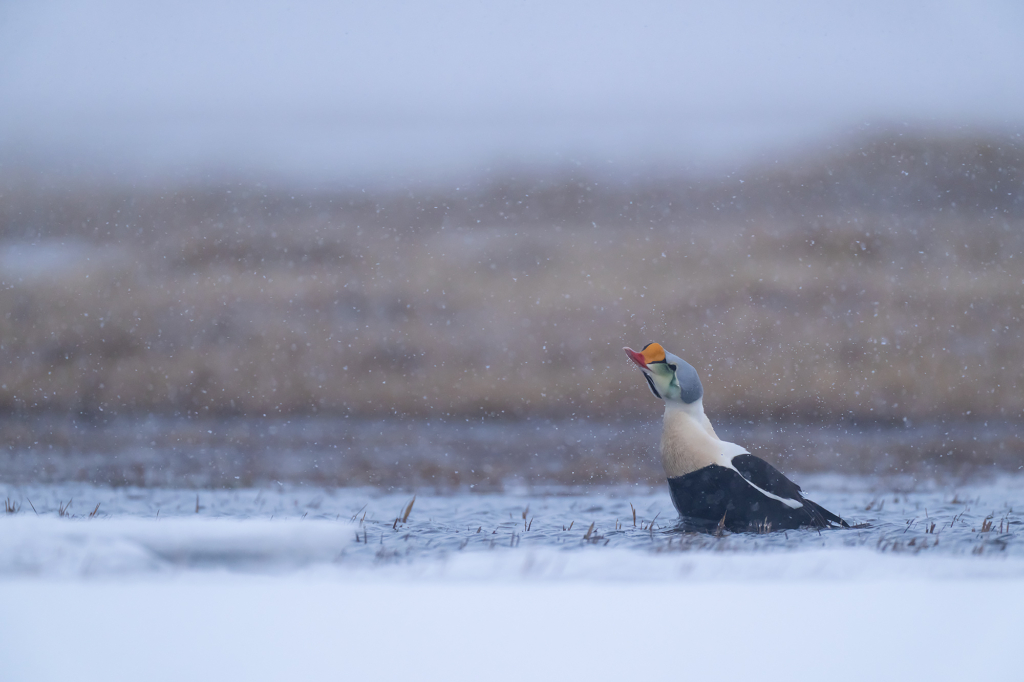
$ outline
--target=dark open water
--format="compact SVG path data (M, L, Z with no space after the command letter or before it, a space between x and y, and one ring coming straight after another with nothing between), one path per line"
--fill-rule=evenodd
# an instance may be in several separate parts
M230 419L121 418L106 422L42 416L0 419L0 481L11 483L87 482L103 486L208 488L263 487L279 483L335 487L372 486L386 489L503 491L511 486L659 484L663 478L658 451L660 417L644 422L610 422L536 419L520 421L310 418ZM997 422L935 422L924 424L765 423L715 422L720 437L742 445L789 473L809 472L888 477L904 475L959 481L1024 470L1024 431L1016 421Z

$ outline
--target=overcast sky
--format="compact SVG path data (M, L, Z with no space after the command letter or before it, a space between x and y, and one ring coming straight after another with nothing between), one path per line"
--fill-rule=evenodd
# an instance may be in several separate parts
M692 166L767 155L798 141L819 141L865 124L885 122L1019 130L1024 122L1024 3L863 2L803 3L561 2L201 2L141 3L134 1L0 3L0 164L72 165L80 171L151 175L211 172L285 178L417 177L510 162L556 166L576 161L593 164Z

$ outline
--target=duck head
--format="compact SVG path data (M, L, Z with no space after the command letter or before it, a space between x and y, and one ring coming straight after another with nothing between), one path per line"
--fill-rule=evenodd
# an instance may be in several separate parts
M653 394L658 398L668 402L680 402L688 405L701 400L703 393L702 385L695 369L681 358L668 352L658 343L649 343L639 353L627 347L623 349L627 355L641 370Z

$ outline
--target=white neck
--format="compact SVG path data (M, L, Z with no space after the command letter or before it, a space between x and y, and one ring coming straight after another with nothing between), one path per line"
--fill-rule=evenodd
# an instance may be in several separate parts
M721 441L717 436L703 410L702 400L687 404L677 401L666 401L661 446L662 461L666 474L670 478L684 475L712 464L728 465L735 450L743 451L739 446Z

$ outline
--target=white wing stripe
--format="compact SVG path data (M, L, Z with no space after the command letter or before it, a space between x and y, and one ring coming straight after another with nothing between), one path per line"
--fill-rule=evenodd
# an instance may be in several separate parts
M793 509L801 508L803 504L797 500L781 497L771 493L761 488L753 483L745 477L734 467L730 461L727 465L739 474L744 481L767 497L774 499Z

